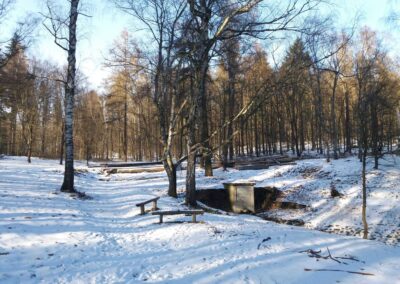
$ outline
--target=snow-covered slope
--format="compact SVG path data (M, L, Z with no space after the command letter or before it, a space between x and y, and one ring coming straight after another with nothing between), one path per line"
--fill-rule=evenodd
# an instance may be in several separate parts
M362 236L361 208L362 199L361 182L361 163L353 157L326 163L324 159L316 160L308 160L299 162L297 166L291 166L272 169L265 175L254 177L263 185L273 185L285 191L285 200L299 202L310 206L309 210L282 210L270 211L266 215L284 218L300 218L306 222L306 227L331 232L348 235ZM367 218L369 225L369 238L378 240L395 245L400 242L400 158L391 156L387 156L380 160L380 166L378 170L372 170L372 160L368 163L367 186ZM331 198L331 188L338 190L343 196L339 198ZM266 178L271 171L275 171L272 179Z
M105 177L91 169L86 174L84 170L76 177L77 189L93 196L92 200L80 200L58 192L62 179L62 168L56 161L34 159L32 165L28 165L23 158L6 157L0 161L0 283L136 283L140 282L185 283L400 283L400 248L376 242L272 223L251 215L220 215L206 214L198 218L203 222L197 224L187 223L190 218L183 216L166 217L167 223L160 225L156 216L147 215L141 216L135 204L156 195L162 196L158 204L162 209L183 208L182 201L166 197L167 181L163 173L124 174ZM215 177L209 178L198 177L200 187L220 187L224 179L253 179L260 185L274 185L289 192L295 187L304 186L296 200L307 202L308 194L314 196L309 203L316 210L311 224L324 224L339 214L348 215L344 210L358 204L357 170L355 162L343 160L329 164L317 160L303 162L298 165L260 171L216 171ZM382 222L398 222L398 210L393 201L383 203L379 200L386 199L386 188L395 195L398 170L388 166L389 162L386 170L370 172L369 179L379 181L382 187L378 192L371 188L370 207L377 208L382 205L387 214L377 217ZM318 186L324 189L337 179L336 188L350 197L332 201L322 194L315 196ZM347 186L347 178L340 177L341 164L352 163L352 172L345 168L341 172L355 182ZM340 217L345 222L358 222L358 211L351 211L354 216ZM305 175L299 169L303 167L318 167L318 171ZM183 173L179 173L179 189L183 189ZM324 177L316 177L324 172L330 172ZM316 254L306 250L322 251ZM315 188L310 194L305 190ZM294 198L294 193L285 198ZM342 203L351 198L347 205ZM335 209L335 213L328 212Z
M361 206L362 199L361 184L361 164L356 157L350 157L346 159L333 160L328 164L325 159L316 159L297 161L297 165L276 166L266 170L250 170L240 171L229 169L228 173L220 170L215 171L215 176L211 178L203 178L199 180L199 187L206 188L222 188L221 183L226 181L245 180L255 181L257 186L273 186L284 192L282 200L295 202L308 205L306 210L273 210L260 215L284 219L301 219L305 221L305 227L345 235L362 237ZM400 242L400 157L386 155L383 159L380 159L380 165L378 170L373 170L373 160L367 162L367 188L368 192L367 203L367 217L369 225L369 238L397 246ZM344 196L338 198L331 198L331 190L332 186Z

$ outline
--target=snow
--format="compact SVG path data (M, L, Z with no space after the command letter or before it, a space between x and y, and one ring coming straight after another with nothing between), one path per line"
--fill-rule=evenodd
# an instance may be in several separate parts
M259 181L264 185L274 185L285 192L285 200L294 201L309 205L312 210L270 212L266 215L288 218L299 218L305 221L308 228L332 231L343 234L362 236L361 211L361 166L356 157L337 160L327 164L324 159L300 161L297 166L277 169L276 181L267 180ZM400 242L400 194L397 183L400 179L400 161L399 157L386 156L380 162L379 170L373 170L372 160L368 163L367 186L368 191L367 204L367 217L370 228L370 239L376 239L391 244L396 244ZM333 185L344 197L334 199L330 198L330 190Z
M76 188L94 198L90 200L81 200L59 191L63 176L63 167L53 160L33 159L32 164L27 164L25 158L7 157L0 160L0 283L138 283L142 282L183 283L400 283L400 246L383 244L387 238L376 238L381 241L362 240L358 237L324 233L313 229L329 225L351 226L355 228L360 224L360 201L359 166L354 157L329 163L317 159L301 161L296 165L284 166L255 171L215 170L215 177L205 178L198 170L198 186L202 188L221 188L223 182L242 179L255 181L258 186L273 185L286 192L285 199L305 203L313 209L293 212L274 212L280 214L303 218L306 222L306 228L288 226L269 222L252 215L220 215L207 213L198 217L201 223L189 223L190 217L179 215L166 217L166 223L158 225L158 216L139 215L140 209L134 204L155 196L161 196L157 206L163 209L184 209L182 197L175 199L166 196L167 188L167 179L164 173L119 174L105 176L97 169L87 169L83 163L78 163L79 173L76 177ZM400 176L399 161L387 156L380 170L369 169L368 178L370 190L368 209L372 232L384 232L398 229L399 213L398 181ZM328 196L332 181L344 198L333 199ZM320 251L319 255L328 256L328 249L334 259L310 257L306 250ZM179 172L178 188L181 193L184 187L184 172ZM343 271L369 273L374 275L361 275Z

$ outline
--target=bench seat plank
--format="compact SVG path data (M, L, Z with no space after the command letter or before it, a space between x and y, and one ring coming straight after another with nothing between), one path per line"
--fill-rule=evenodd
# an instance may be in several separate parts
M196 216L204 214L204 211L202 210L163 210L165 211L160 211L152 212L152 215L159 215L159 222L160 224L163 223L163 216L166 215L179 215L179 214L192 216L192 222L194 223L198 222L196 220Z
M163 210L165 211L160 211L152 212L152 215L172 215L187 214L191 215L194 214L198 215L199 214L204 214L204 211L202 210Z

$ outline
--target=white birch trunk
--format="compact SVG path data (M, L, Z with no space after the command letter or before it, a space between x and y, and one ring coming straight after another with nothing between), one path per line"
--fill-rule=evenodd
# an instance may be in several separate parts
M65 167L64 180L61 189L64 192L75 192L74 183L74 156L73 133L73 123L74 105L75 85L76 63L76 47L77 41L76 36L76 32L78 13L78 8L79 0L71 0L71 5L69 19L69 35L68 58L67 81L65 85Z

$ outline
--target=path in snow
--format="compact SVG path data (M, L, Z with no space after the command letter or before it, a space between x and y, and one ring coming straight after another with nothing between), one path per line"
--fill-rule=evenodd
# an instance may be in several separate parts
M143 282L184 283L391 283L400 282L400 249L375 242L271 223L254 216L242 215L217 215L207 214L198 218L204 221L199 224L185 223L191 218L183 216L167 217L168 223L159 226L157 217L149 215L140 216L136 203L155 195L161 196L158 206L164 209L182 208L181 201L166 197L167 180L163 173L102 176L92 170L77 176L77 189L88 193L94 199L82 201L65 194L57 193L62 180L62 167L56 165L56 161L34 159L32 165L28 165L22 158L7 158L0 161L0 283L132 283ZM360 261L346 260L346 264L327 259L317 259L300 252L310 249L321 250L321 254L326 255L328 246L333 256L353 256ZM198 178L201 187L212 187L221 182L222 172L217 172L215 178ZM249 177L249 173L230 172L230 178L237 178L241 175ZM375 274L371 276L347 273L342 270ZM305 269L341 270L337 271L305 271ZM257 172L256 180L267 173ZM178 187L184 186L181 178Z

